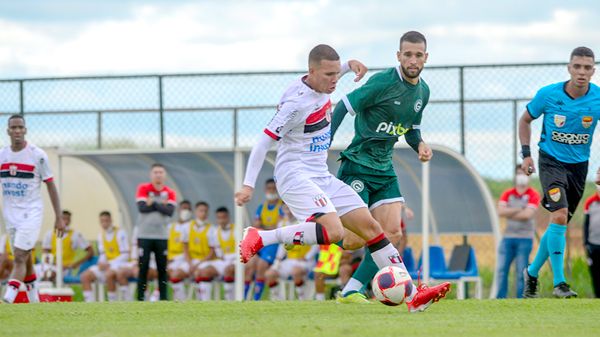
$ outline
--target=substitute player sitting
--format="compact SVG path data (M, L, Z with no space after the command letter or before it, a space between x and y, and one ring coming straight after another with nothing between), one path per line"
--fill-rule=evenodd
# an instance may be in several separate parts
M208 240L215 243L215 251L217 258L207 262L199 269L197 274L200 281L198 288L198 299L204 301L209 300L212 293L212 281L218 277L223 277L225 299L229 301L234 301L235 260L237 256L235 252L236 244L233 228L235 226L231 223L229 211L226 207L219 207L216 211L216 221L217 227L210 232L211 239Z
M570 77L569 81L552 84L540 89L528 105L519 122L519 135L522 147L522 169L529 175L535 171L530 147L531 129L531 122L543 115L543 127L539 144L539 176L544 196L541 205L551 212L549 226L542 237L535 257L530 266L523 271L525 283L523 294L525 298L538 297L538 279L539 271L548 258L552 267L554 288L553 293L556 297L566 298L578 296L567 283L564 274L564 259L567 225L581 200L585 185L594 130L600 118L600 88L589 82L595 71L594 51L586 47L578 47L571 52L568 70Z
M184 281L189 275L189 262L188 237L190 228L189 221L191 218L191 203L185 199L179 204L177 221L170 223L168 227L169 236L168 237L168 249L167 258L168 260L167 269L173 292L173 299L181 301L185 299L185 286Z
M271 267L266 273L266 280L269 287L272 300L283 300L281 289L279 282L280 279L285 280L291 278L295 285L296 294L299 300L306 300L305 287L306 277L316 263L315 257L319 252L319 245L307 246L291 245L289 251L280 246L277 256L278 262ZM287 206L283 204L282 209L284 215L278 227L283 227L298 223L297 221Z
M62 215L63 221L66 226L62 240L62 261L64 274L70 274L82 264L90 259L94 256L94 252L90 243L85 239L81 233L73 229L71 225L72 213L67 210L63 210ZM42 242L42 248L43 256L48 259L41 263L40 267L42 274L42 280L55 282L56 273L56 256L57 237L55 231L50 230L46 233ZM77 259L75 258L78 251L85 250L85 255Z
M98 237L98 247L99 257L98 264L89 268L81 274L81 278L84 300L87 302L92 302L96 300L91 287L93 282L98 281L106 284L109 301L117 301L117 271L128 262L129 256L129 240L126 231L113 225L111 214L107 211L102 211L99 217L102 230ZM127 289L119 289L124 293L123 295L128 296L128 286Z
M21 286L25 283L29 302L39 302L39 296L35 286L36 276L32 259L32 251L39 236L42 224L43 208L43 203L41 195L41 183L45 181L55 216L54 226L58 236L63 236L64 224L61 217L60 201L46 153L41 149L25 140L27 130L24 117L20 115L12 115L8 120L7 132L10 138L10 145L0 149L0 181L2 185L3 199L3 214L6 227L14 257L14 266L4 295L2 300L7 303L13 303Z
M195 219L191 220L189 224L188 246L190 259L190 273L194 277L197 294L197 299L206 298L202 291L201 283L206 280L201 277L200 270L208 266L208 261L212 260L216 258L215 247L217 243L214 241L212 231L215 227L207 221L208 217L209 206L205 201L201 201L195 204Z
M251 199L256 180L269 149L279 140L274 173L282 199L299 221L298 224L272 230L258 230L252 227L245 229L240 248L240 259L245 263L263 247L275 243L302 245L329 244L340 241L344 234L344 227L355 233L365 242L378 268L393 266L406 269L397 250L386 237L379 223L372 217L366 205L351 187L330 174L327 164L327 151L330 145L331 102L329 95L335 90L339 77L343 73L337 52L328 45L319 45L312 49L309 55L309 73L294 81L286 90L278 106L277 111L250 154L243 188L235 194L237 204L241 206ZM407 293L406 301L410 312L422 311L445 295L450 288L449 282L435 287L412 287ZM364 66L357 61L345 66L344 69L354 68L361 78L365 73Z
M265 273L274 262L279 248L279 244L273 244L264 247L259 251L257 255L250 260L246 266L245 272L246 276L245 283L245 298L246 298L250 283L254 277L255 281L253 299L258 301L262 297L265 281ZM265 183L265 201L257 209L253 226L260 229L268 230L277 228L277 227L283 216L282 207L283 203L279 197L274 179L270 178Z

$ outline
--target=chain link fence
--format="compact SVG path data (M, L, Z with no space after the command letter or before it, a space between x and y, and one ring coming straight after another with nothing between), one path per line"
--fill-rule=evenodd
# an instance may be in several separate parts
M13 113L22 113L27 116L31 140L39 145L78 149L194 149L251 147L258 134L273 115L274 108L286 86L303 73L299 72L271 72L265 73L192 74L29 79L0 81L0 123ZM517 121L528 102L542 86L569 78L565 64L516 64L475 66L427 67L422 76L432 89L430 103L425 111L422 125L424 137L428 142L442 144L464 154L484 177L494 179L511 179L514 165L518 160ZM342 125L333 146L343 147L352 138L352 118L348 117ZM333 102L360 85L353 82L353 76L349 75L340 80L337 92L332 95ZM600 165L599 148L593 148L592 167ZM541 128L540 122L534 122L533 139L538 139ZM368 75L372 74L381 69L374 69Z
M41 147L60 147L75 150L112 149L192 149L197 150L250 148L272 116L281 94L288 84L303 72L265 72L261 73L233 73L54 78L0 80L0 123L5 123L10 114L21 113L27 117L30 140ZM428 67L422 75L431 88L430 102L424 113L422 128L423 137L427 142L444 145L464 154L469 161L486 180L497 198L499 186L509 186L518 157L517 122L526 105L539 89L548 84L569 79L565 63ZM478 252L478 260L489 276L492 271L496 256L491 237L469 239ZM349 115L344 121L335 137L334 147L343 148L353 137L353 120ZM332 96L332 102L337 103L342 96L365 82L354 83L351 74L340 80L337 91ZM589 180L600 163L600 147L596 144L592 149ZM442 239L447 254L451 252L452 245L460 243L463 237ZM533 127L532 141L540 138L541 121L535 121ZM417 251L420 246L420 235L409 237L409 242ZM487 290L492 278L486 277ZM372 69L369 76L381 69Z

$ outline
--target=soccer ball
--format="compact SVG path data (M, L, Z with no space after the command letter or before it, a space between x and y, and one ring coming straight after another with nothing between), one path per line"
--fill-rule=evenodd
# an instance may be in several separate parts
M404 270L398 267L392 266L388 266L381 269L374 277L372 283L372 290L377 300L386 305L393 306L399 305L404 301L405 297L410 295L412 290L412 280L409 274Z

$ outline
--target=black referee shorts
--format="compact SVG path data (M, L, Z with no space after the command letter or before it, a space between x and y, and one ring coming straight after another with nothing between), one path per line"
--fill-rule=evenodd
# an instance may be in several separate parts
M588 168L588 161L574 164L561 162L541 150L539 153L539 176L544 195L542 202L543 207L552 212L563 208L567 208L569 213L569 221L575 211L582 197L585 186Z

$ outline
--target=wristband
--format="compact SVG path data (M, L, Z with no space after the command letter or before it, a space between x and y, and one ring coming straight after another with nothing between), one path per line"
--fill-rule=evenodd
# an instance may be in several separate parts
M531 157L530 145L522 145L521 148L521 155L523 159L530 157Z

